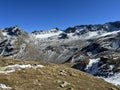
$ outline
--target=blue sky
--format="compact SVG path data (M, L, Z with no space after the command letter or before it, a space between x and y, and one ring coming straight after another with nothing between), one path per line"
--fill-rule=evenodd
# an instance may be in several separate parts
M109 21L113 21L120 20L120 0L0 0L0 28L7 27L11 26L18 25L25 30L29 32L33 31L34 30L43 30L50 29L56 27L61 28L59 29L64 29L70 26L73 26L83 24L95 24L104 23Z

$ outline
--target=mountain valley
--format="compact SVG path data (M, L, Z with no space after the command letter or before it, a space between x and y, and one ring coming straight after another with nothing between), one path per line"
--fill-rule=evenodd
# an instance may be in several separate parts
M30 71L31 67L35 68L34 67L29 65L27 71L24 67L19 69L23 69L19 71L17 68L16 73L8 73L4 77L4 73L0 74L0 83L8 84L13 87L11 88L14 90L25 90L25 88L30 88L30 90L33 90L28 86L32 84L32 78L26 87L24 84L25 82L27 83L29 81L19 82L19 80L25 78L30 78L32 77L34 79L38 77L44 79L39 81L43 82L45 83L41 87L42 83L40 86L36 87L34 85L35 90L39 90L38 87L42 90L44 89L45 90L49 88L49 90L55 90L52 88L56 88L59 90L102 90L100 89L109 90L118 90L116 86L120 87L120 21L117 21L113 22L108 22L104 24L90 25L79 25L72 27L68 27L68 28L64 30L60 30L59 28L55 28L50 30L36 30L31 33L26 32L18 26L3 28L0 29L0 54L1 58L0 62L1 62L0 66L2 70L5 66L13 64L19 64L15 62L26 63L37 63L37 66L39 62L43 63L48 68L46 69L43 67L42 69L45 69L45 71L40 71L41 67L40 70L36 68L38 71L34 70ZM15 75L17 77L16 79L18 82L15 87L10 81L17 83L17 82L11 79L10 78ZM63 74L75 74L78 76L72 76L68 75L68 77L65 75L59 75L59 71ZM32 72L35 74L35 77L31 76L26 76ZM64 83L68 84L64 89L62 88ZM18 88L18 86L21 82L23 84L22 86ZM63 82L62 77L68 81ZM50 84L50 86L47 86L43 87L46 84ZM44 77L46 71L48 76ZM49 79L47 82L44 82L48 77ZM92 81L93 85L94 86L89 86ZM68 68L68 72L65 72L67 67ZM15 59L19 59L19 61L13 60ZM63 85L59 87L59 83ZM88 87L84 87L85 83ZM20 73L24 73L25 70L25 75L24 75ZM2 63L6 63L7 64L2 65ZM83 87L78 86L82 84ZM43 75L44 76L39 76L39 74ZM86 78L90 80L86 81ZM50 82L50 79L52 84L51 86ZM101 85L97 84L101 82ZM18 65L17 67L22 67ZM57 81L55 83L55 80L59 80ZM10 76L6 77L10 74ZM54 78L51 76L55 76ZM3 80L7 80L6 82ZM69 83L73 83L72 85ZM52 86L54 84L56 86ZM68 80L71 79L72 81ZM3 59L6 58L8 59ZM21 76L18 75L20 74ZM78 78L79 80L76 79ZM113 84L108 84L111 83ZM113 86L111 85L114 84Z

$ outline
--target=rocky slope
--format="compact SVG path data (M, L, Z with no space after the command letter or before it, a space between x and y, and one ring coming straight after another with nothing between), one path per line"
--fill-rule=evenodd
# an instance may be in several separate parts
M100 89L107 90L118 90L120 89L111 84L104 81L104 80L93 77L93 76L80 71L70 68L69 65L65 64L60 65L48 63L39 62L31 61L26 61L16 60L10 59L0 58L0 90L102 90Z
M119 51L119 37L120 21L115 21L117 22L111 22L103 24L93 25L83 25L72 27L70 27L63 31L58 29L58 28L53 29L44 31L35 31L31 34L29 34L24 31L20 28L18 26L0 29L0 55L2 56L30 60L37 60L41 59L38 57L42 57L42 60L56 63L63 63L69 61L75 62L90 56L92 57L99 54L104 52L107 51L109 52L110 50L116 52L116 50ZM75 58L77 53L82 53L80 54L82 55L77 58Z

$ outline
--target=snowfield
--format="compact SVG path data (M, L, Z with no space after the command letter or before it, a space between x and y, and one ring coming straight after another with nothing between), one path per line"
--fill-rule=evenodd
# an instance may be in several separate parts
M16 65L11 65L4 67L0 67L1 68L0 73L8 74L9 73L15 72L16 69L20 69L33 68L34 69L41 68L45 67L42 65L34 65L36 66L32 65L28 64L29 65L24 65L14 64Z
M63 32L61 31L57 31L59 32L52 32L43 34L33 35L33 37L34 35L36 39L43 39L55 36L57 36L61 33Z
M115 73L117 74L113 74L115 75L107 78L100 77L102 78L106 81L115 85L120 85L120 73Z

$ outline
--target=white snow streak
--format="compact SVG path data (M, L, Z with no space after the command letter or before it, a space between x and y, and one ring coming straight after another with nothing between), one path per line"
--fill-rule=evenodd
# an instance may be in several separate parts
M0 70L0 73L8 74L9 73L15 72L16 69L20 69L29 68L33 68L33 69L45 67L42 65L33 65L27 64L29 65L22 65L17 64L13 65L10 65L5 67L1 67L5 69L6 70Z
M7 66L7 68L12 69L18 69L22 68L20 69L29 68L34 68L45 67L43 65L39 65L33 66L29 64L28 65L24 65L14 64L16 65L11 65Z
M11 73L16 71L14 69L12 70L0 71L0 73L6 74Z
M101 37L109 35L116 34L120 32L120 30L116 31L115 31L104 33L101 35L99 36Z

